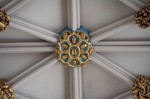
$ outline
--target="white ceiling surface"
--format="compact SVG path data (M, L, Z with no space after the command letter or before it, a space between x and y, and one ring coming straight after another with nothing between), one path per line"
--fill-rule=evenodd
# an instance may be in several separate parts
M115 53L99 53L107 57L113 61L114 62L118 64L120 64L118 65L125 69L137 76L142 74L145 75L150 76L150 71L149 73L150 69L150 64L149 66L150 58L150 52L120 52L122 53L119 52Z
M60 63L56 63L53 67L42 73L30 81L27 82L16 90L16 92L25 96L31 99L69 99L69 90L68 69L65 69ZM10 15L20 17L26 20L39 25L47 29L58 33L62 29L67 26L67 11L66 0L31 0L31 1ZM106 72L93 63L89 63L88 66L83 68L82 76L83 80L83 99L110 99L130 89L130 87L124 82L107 72ZM134 12L134 11L117 0L81 0L81 24L87 28L91 31L93 31L104 26L124 17L125 17ZM29 66L34 62L39 59L48 54L49 53L37 53L33 54L0 54L0 78L5 78L9 80ZM124 68L128 71L136 75L141 74L150 75L148 72L150 71L149 65L150 57L149 52L133 53L129 53L125 52L121 53L115 53L112 52L108 53L99 53L106 56ZM134 23L124 28L120 31L115 31L117 33L111 37L104 40L149 40L150 36L149 29L144 30L138 28ZM4 32L0 32L0 43L5 42L13 42L34 41L44 41L27 33L13 28L9 26ZM6 3L12 0L0 0L0 5L4 5Z
M14 12L12 15L20 17L45 27L45 28L55 32L59 32L62 29L67 26L67 12L66 0L43 0L41 3L41 0L31 0L27 5ZM123 4L117 0L81 0L81 25L85 26L87 28L91 31L92 31L106 25L107 24L111 23L118 19L122 18L134 12L133 11L133 10ZM43 5L45 6L42 6Z
M18 93L20 93L27 97L31 99L51 99L49 98L54 99L69 99L69 89L68 91L69 82L66 82L69 80L68 75L68 69L66 69L61 65L63 64L57 63L56 64L56 65L52 67L43 73L39 75L33 79L28 82L26 82L23 86L19 87L16 91Z
M11 80L12 78L16 76L22 72L26 69L30 67L30 65L39 60L47 54L48 53L42 54L38 53L30 54L32 53L28 54L24 54L18 53L20 54L0 54L0 78L3 79Z
M0 5L1 7L4 6L12 0L0 0Z
M31 22L39 25L45 28L54 32L58 32L57 33L61 31L61 30L67 26L67 8L66 4L67 4L65 0L31 0L31 1L27 3L27 4L16 11L11 15L13 15L19 17L20 17Z
M109 24L117 20L129 15L130 14L134 12L132 9L126 6L117 0L81 0L81 25L85 26L87 28L91 31L93 31Z
M130 87L121 80L113 76L107 72L98 67L97 64L92 63L94 62L90 62L87 67L86 67L82 69L83 71L83 99L111 99L119 94L121 94L129 90Z
M36 37L31 35L26 32L19 30L13 28L9 26L5 31L1 32L0 33L0 40L1 44L3 42L26 42L29 41L27 42L40 41L44 41Z
M119 30L114 31L115 33L116 34L108 38L104 39L105 40L111 40L109 41L114 40L124 40L135 41L133 40L138 41L143 41L141 40L145 41L149 41L150 39L150 28L144 29L138 27L135 23L134 21L133 23Z

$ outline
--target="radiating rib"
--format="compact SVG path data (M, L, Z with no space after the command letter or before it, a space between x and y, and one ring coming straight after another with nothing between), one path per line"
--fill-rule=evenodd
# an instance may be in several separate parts
M121 79L127 83L131 86L136 78L135 76L121 67L111 61L107 58L103 56L101 56L101 55L97 53L93 53L92 57L92 61L96 63L96 65L97 63L99 67L107 71L117 77Z
M117 33L119 33L119 30L120 30L132 24L133 24L133 17L135 16L132 15L128 17L118 21L109 25L99 29L91 33L90 34L91 38L91 42L94 43L95 43L102 40L107 38ZM116 32L117 30L118 32Z
M71 94L70 99L82 99L82 78L81 67L77 68L70 68L70 96Z
M18 43L0 43L0 53L34 53L49 52L54 52L55 51L55 47L51 44L47 42L22 42Z
M9 3L2 8L5 9L8 15L12 13L23 6L31 0L20 0L22 1L18 0L11 0L13 1L9 1L11 2Z
M120 46L118 45L123 46L143 46L150 45L150 41L102 41L92 44L95 46Z
M79 67L78 70L78 77L79 81L78 79L79 83L78 81L79 85L79 99L80 99L84 98L82 96L83 92L82 94L82 87L83 89L82 84L82 67Z
M55 47L8 47L4 48L0 48L0 53L37 53L50 52L54 52L55 51Z
M55 54L53 54L49 56L45 58L44 58L40 61L34 62L36 63L31 66L29 66L29 68L21 73L21 74L18 75L8 82L11 83L12 86L15 90L21 86L25 83L29 81L42 73L46 71L50 68L56 65L53 64L57 63L58 60L57 59Z
M150 46L94 46L95 51L98 52L150 52Z
M137 11L143 6L144 6L143 2L140 2L143 0L139 1L141 0L118 0L128 6L134 10Z
M81 20L80 11L80 0L77 0L77 28L80 28L80 18Z
M124 93L113 98L111 99L136 99L131 95L131 91L128 91Z
M70 71L70 99L82 99L82 83L81 79L82 75L81 74L81 68L71 68ZM73 30L78 30L76 29L80 27L80 0L67 0L68 4L67 2L68 6L68 26L69 24L68 28L69 27Z
M30 98L19 94L15 94L15 98L13 99L30 99Z
M1 8L7 10L8 9L20 0L12 0L4 6Z
M71 28L71 5L69 4L71 4L70 1L71 0L67 0L67 12L68 24L68 28Z
M43 47L54 46L56 46L48 42L16 42L12 43L14 42L11 42L7 43L0 43L0 48L7 47Z
M38 37L47 41L57 43L57 38L58 34L48 30L40 27L36 25L32 24L30 23L32 22L28 22L20 18L14 17L12 15L11 19L10 26L15 28L18 29L25 31L28 33Z
M67 0L68 4L67 2L68 6L67 9L68 7L68 27L69 27L73 30L77 30L75 29L80 28L80 0Z

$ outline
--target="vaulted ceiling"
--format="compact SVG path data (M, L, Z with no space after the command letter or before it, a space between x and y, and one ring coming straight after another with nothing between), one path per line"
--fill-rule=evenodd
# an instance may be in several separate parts
M138 75L143 75L150 76L150 28L144 29L138 27L134 20L135 12L148 2L148 0L0 0L0 6L8 13L11 18L10 23L6 30L0 33L0 79L7 79L14 89L16 94L15 98L18 99L134 99L130 92L132 84ZM65 68L57 59L55 52L55 47L60 30L68 26L72 28L82 26L86 27L90 31L91 41L94 47L94 52L92 55L92 60L85 67L73 68Z

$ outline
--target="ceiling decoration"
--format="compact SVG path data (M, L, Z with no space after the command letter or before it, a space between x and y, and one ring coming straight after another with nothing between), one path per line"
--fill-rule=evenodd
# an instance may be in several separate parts
M6 80L0 80L0 99L14 99L15 94L13 89L12 88Z
M107 71L122 80L130 86L131 86L136 78L136 76L120 66L108 58L103 56L98 53L102 52L142 52L149 51L149 43L146 41L107 41L103 40L117 33L121 33L119 32L125 27L131 26L133 23L134 14L132 15L117 21L102 28L100 28L90 33L90 37L88 30L82 27L81 28L80 15L80 0L67 0L68 17L68 28L60 32L58 42L57 41L58 35L59 34L34 24L28 20L23 20L25 19L17 16L13 16L12 13L30 1L32 2L34 0L13 0L2 9L6 10L7 14L11 16L11 19L10 26L17 29L21 30L45 40L49 42L33 42L1 43L2 48L0 51L0 53L30 53L41 52L39 53L46 52L54 52L55 50L58 55L59 60L64 64L70 67L76 67L81 66L85 64L92 58L92 62L98 65L98 67ZM55 54L52 54L36 62L29 67L24 70L21 74L17 75L9 81L12 85L13 88L16 92L16 96L21 96L25 98L16 98L19 99L27 99L28 96L22 94L22 92L18 93L17 92L20 88L23 84L24 86L26 82L31 82L30 80L38 76L46 71L50 68L54 66L55 67L58 61ZM83 99L83 94L84 90L82 86L82 68L71 68L69 72L69 82L65 78L70 89L68 94L70 98L63 98L66 99ZM132 89L136 96L139 92L141 96L137 98L142 97L143 91L136 85L146 85L142 81L146 80L141 80L147 77L141 75L141 79L139 80L136 80L135 84ZM132 8L136 11L138 11L140 7L136 6L139 1L134 0L134 2L130 2L133 0L118 0L121 2L125 2L125 4ZM117 96L113 96L113 99L123 99L133 97L129 89L129 93L123 93ZM9 85L9 90L6 92L10 92L14 98L14 93L11 87ZM50 93L47 97L42 94L37 94L35 91L35 95L42 95L49 98L39 98L42 99L49 99ZM28 91L33 98L34 96L30 87L29 89L31 93ZM139 87L144 88L144 92L146 93L148 87ZM3 82L8 86L8 82L4 80L1 80ZM91 56L93 50L93 46L95 51ZM56 48L52 45L57 44ZM40 85L39 88L43 91ZM83 64L77 64L81 62ZM11 99L10 97L5 99ZM42 80L43 84L45 82ZM56 95L59 96L59 93ZM10 20L9 16L8 19ZM54 87L56 86L51 85ZM28 99L34 99L30 98ZM49 94L49 89L48 92ZM146 94L147 95L150 93ZM61 98L56 98L59 99ZM93 99L95 98L90 98ZM145 98L140 98L143 99ZM107 94L108 97L108 93Z
M144 28L150 27L150 3L144 6L137 12L135 16L135 20L139 27Z
M68 29L64 29L60 34L57 46L56 47L56 53L58 54L58 58L65 66L66 67L73 67L82 66L86 64L87 64L88 61L91 60L91 57L90 57L93 51L93 49L92 45L90 41L89 31L83 27L82 27L76 31L73 31Z
M149 99L150 97L150 78L147 77L143 75L142 75L138 76L138 77L135 82L133 86L132 87L132 92L133 96L134 96L138 99Z
M10 18L3 9L0 9L0 31L6 30L5 29L9 24Z

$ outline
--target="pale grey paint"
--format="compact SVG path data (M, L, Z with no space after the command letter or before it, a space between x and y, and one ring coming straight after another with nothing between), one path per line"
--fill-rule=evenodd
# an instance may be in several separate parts
M24 85L19 88L16 92L28 97L32 99L69 99L69 89L68 70L63 67L59 62L54 67L41 74L37 77L28 82ZM62 28L66 27L67 23L66 2L65 0L32 0L29 3L13 13L12 15L23 18L28 21L35 23L41 26L58 33ZM124 17L134 12L132 9L119 2L118 0L81 0L81 24L87 28L92 31L111 23L114 21ZM129 86L119 79L99 68L94 64L90 63L88 66L83 68L83 99L110 99L130 89ZM9 80L13 78L16 75L21 72L30 65L36 60L41 58L46 55L42 53L38 54L0 54L0 78L5 78ZM150 60L149 53L143 52L145 53L120 53L100 53L109 58L130 72L136 75L142 74L149 75L150 68L149 67ZM105 39L106 40L150 40L150 34L149 29L144 30L138 28L134 23L127 27L115 35L109 38ZM0 43L5 42L13 42L34 41L44 41L27 33L10 27L8 27L6 31L0 33ZM0 0L1 6L11 0Z

